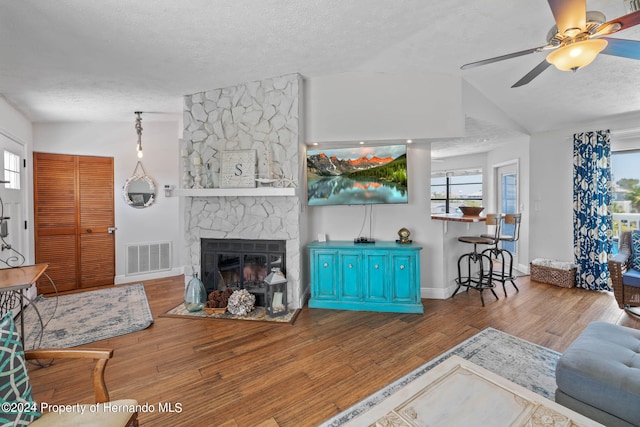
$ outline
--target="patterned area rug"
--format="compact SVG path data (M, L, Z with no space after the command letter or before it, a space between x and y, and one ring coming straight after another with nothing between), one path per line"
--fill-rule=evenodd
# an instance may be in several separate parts
M405 376L322 424L321 427L339 426L364 413L424 374L445 360L452 355L456 355L468 360L498 375L522 386L553 401L556 387L555 376L555 370L556 364L561 354L550 349L529 342L492 328L487 328L436 358L432 360Z
M98 290L45 298L40 296L34 300L34 306L27 306L24 313L25 335L25 345L26 349L53 347L73 347L145 329L153 323L153 319L144 288L142 284L109 287ZM44 335L42 331L42 323L44 323ZM20 321L19 315L16 322Z
M264 307L257 307L245 316L234 315L228 312L222 313L217 313L209 314L203 311L190 312L185 308L183 302L176 307L159 316L162 317L178 317L196 319L210 319L235 320L258 321L279 324L293 324L300 310L289 309L283 316L271 317L267 315Z

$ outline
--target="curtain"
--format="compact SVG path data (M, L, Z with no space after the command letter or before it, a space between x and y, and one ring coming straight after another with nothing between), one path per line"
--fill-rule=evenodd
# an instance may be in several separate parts
M573 161L574 165L573 180L574 256L577 266L577 286L588 289L597 290L611 290L609 283L609 273L607 263L612 247L612 215L610 210L612 194L610 164L610 133L608 129L603 131L587 132L574 134L573 153Z

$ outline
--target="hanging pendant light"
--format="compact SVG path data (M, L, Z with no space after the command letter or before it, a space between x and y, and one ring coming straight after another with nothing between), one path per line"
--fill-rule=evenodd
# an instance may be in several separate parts
M141 125L141 112L134 112L136 113L133 113L137 115L135 127L138 135L137 148L136 147L138 159L143 157L142 145L141 140L142 131L143 129Z

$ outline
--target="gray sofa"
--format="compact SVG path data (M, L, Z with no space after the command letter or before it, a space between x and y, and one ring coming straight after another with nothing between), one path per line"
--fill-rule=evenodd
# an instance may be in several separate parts
M559 359L556 369L556 377L557 389L555 395L556 402L607 426L640 426L640 330L602 322L593 322L588 326Z

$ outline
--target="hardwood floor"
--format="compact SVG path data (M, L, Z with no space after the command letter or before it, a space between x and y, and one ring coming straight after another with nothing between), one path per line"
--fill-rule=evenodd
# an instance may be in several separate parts
M562 352L590 322L599 320L640 329L640 322L619 309L612 294L558 287L529 281L528 277L518 278L519 293L509 286L507 299L498 288L499 301L489 294L485 296L487 306L482 308L477 291L463 292L448 300L423 300L425 315L340 311L303 308L294 325L264 324L241 321L178 319L158 316L182 302L183 276L144 282L155 321L149 329L83 346L114 349L114 357L107 366L106 380L112 399L133 398L150 407L138 415L142 426L313 426L341 411L486 327L492 327L546 347ZM90 375L93 364L84 361L59 360L47 368L29 366L35 400L52 404L92 402Z

